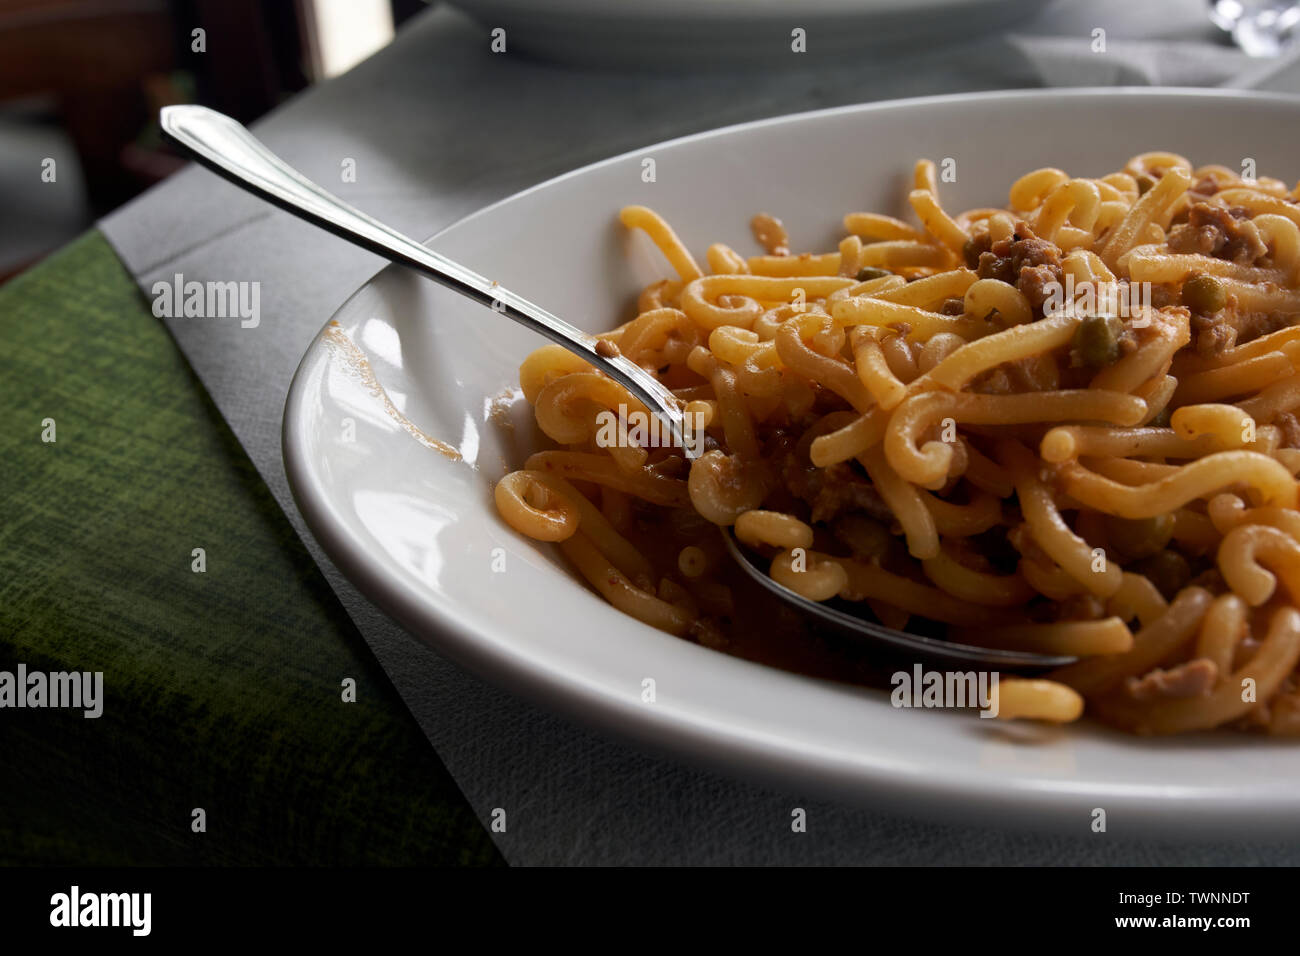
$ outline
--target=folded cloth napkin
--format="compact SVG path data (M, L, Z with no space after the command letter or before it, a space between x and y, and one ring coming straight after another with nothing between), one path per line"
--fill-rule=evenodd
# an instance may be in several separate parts
M1207 864L1300 862L1298 845L1164 845L1086 834L1073 838L920 822L778 792L640 753L548 714L468 675L408 635L357 594L316 547L291 502L279 451L280 414L295 365L311 337L349 292L380 267L380 261L191 168L106 219L101 227L144 289L179 272L188 280L261 280L263 320L257 329L180 319L165 321L471 804L485 822L497 807L507 809L508 831L493 836L511 863ZM588 71L489 53L485 30L455 11L440 7L414 20L390 46L349 73L304 93L259 124L258 133L290 162L358 206L404 230L425 236L492 200L579 165L672 136L749 119L870 99L1009 87L1132 84L1215 85L1254 82L1276 89L1299 89L1296 70L1252 61L1217 37L1200 0L1057 1L1013 35L978 39L918 55L784 71L660 75ZM791 837L790 807L808 810L808 832ZM340 163L354 160L356 182L339 183ZM1105 52L1095 50L1097 29L1105 30Z

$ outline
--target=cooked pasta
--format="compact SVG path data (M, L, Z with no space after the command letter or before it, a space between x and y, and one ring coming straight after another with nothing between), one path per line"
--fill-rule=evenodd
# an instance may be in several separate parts
M1068 723L1085 713L1135 733L1173 733L1222 727L1300 736L1300 510L1300 189L1153 151L1095 179L1048 168L1030 171L1010 185L1006 207L953 211L944 207L933 162L918 162L907 198L915 223L877 212L850 212L836 249L793 255L781 221L762 213L750 224L763 253L749 256L718 242L699 260L665 220L642 205L625 208L619 218L658 246L672 274L642 290L633 319L601 337L672 389L700 433L695 454L638 440L633 420L647 411L616 383L555 345L539 349L520 367L521 388L552 448L538 451L494 489L500 516L521 534L553 543L611 605L673 635L753 657L753 634L767 634L768 661L855 681L871 669L859 656L822 642L812 664L797 616L733 573L716 526L730 526L742 544L768 559L774 580L807 599L964 644L1075 657L1075 662L1030 680L1006 678L999 692L1001 716Z

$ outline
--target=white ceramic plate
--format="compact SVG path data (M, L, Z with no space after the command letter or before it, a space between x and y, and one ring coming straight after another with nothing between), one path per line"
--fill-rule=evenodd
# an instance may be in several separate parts
M451 0L485 27L506 29L507 47L562 61L589 64L670 68L683 65L761 63L765 69L796 68L805 65L799 56L791 56L792 29L803 28L809 57L875 54L988 33L1020 23L1042 6L1039 0Z
M1283 743L1224 734L1167 740L1132 739L1085 724L1024 738L997 722L946 712L893 709L884 693L827 683L742 661L663 634L618 613L571 576L553 551L522 539L497 519L491 483L527 453L532 438L525 415L514 437L490 419L492 400L516 384L518 362L541 342L511 322L397 268L386 269L358 291L331 320L367 353L394 406L424 431L463 450L465 461L450 461L400 427L324 331L302 360L287 402L283 438L287 471L302 513L331 557L367 595L438 650L508 687L604 729L715 767L773 779L789 788L967 820L996 818L1086 833L1094 807L1106 809L1111 833L1172 833L1205 838L1251 830L1300 830L1300 751ZM750 249L747 222L760 209L784 218L796 249L831 248L846 210L906 211L906 185L916 156L957 160L957 182L942 186L949 208L1002 204L1014 175L1047 164L1094 176L1117 168L1132 154L1159 147L1236 168L1248 157L1265 173L1293 180L1300 174L1300 99L1224 93L1087 90L968 95L849 107L758 122L660 144L570 173L486 209L440 233L430 245L594 332L624 320L636 289L667 272L640 237L627 237L614 217L625 203L647 203L662 211L699 255L714 240ZM642 159L656 159L657 182L642 182ZM656 680L657 702L640 700L644 678Z

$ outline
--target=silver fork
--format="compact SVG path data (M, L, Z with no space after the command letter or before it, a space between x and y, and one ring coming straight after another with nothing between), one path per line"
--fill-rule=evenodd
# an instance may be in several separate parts
M596 349L599 340L539 306L438 253L347 204L308 179L272 152L245 127L225 114L197 105L181 105L162 108L160 119L163 134L189 152L201 164L239 186L280 207L370 251L408 267L554 341L617 380L660 419L674 443L690 455L696 444L684 440L682 404L653 376L621 355L607 355Z

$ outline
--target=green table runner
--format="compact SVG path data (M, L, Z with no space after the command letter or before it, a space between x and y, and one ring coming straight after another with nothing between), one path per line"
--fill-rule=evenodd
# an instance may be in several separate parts
M0 291L0 670L104 672L103 716L91 720L72 710L0 708L0 863L59 864L501 863L495 848L353 626L244 453L103 237L93 231ZM343 702L344 679L356 681L356 703ZM195 808L206 811L206 833L192 828ZM195 572L195 548L204 548L205 571Z

